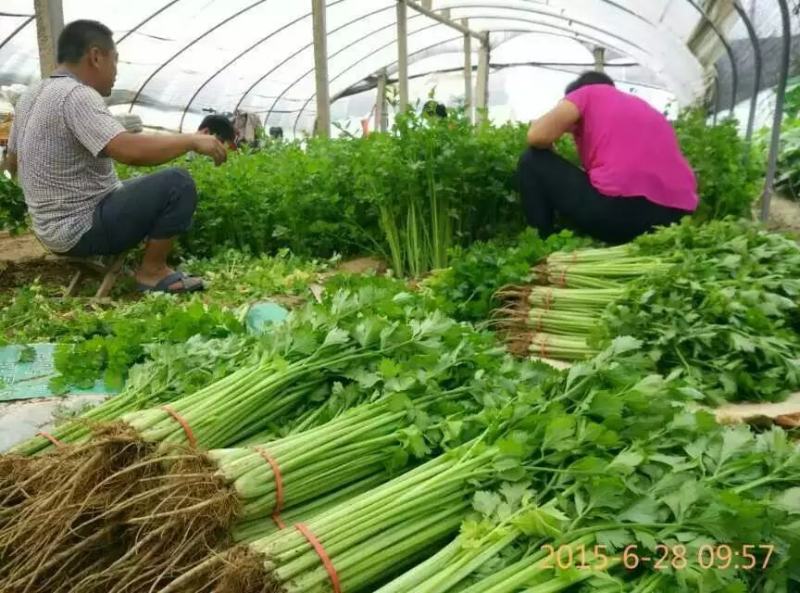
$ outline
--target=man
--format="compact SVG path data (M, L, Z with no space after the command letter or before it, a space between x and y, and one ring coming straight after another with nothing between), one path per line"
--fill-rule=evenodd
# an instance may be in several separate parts
M225 116L217 114L213 114L205 117L198 128L198 133L215 136L220 142L232 148L235 148L236 135L233 124Z
M52 76L35 85L19 100L11 133L6 167L13 173L18 172L35 233L47 248L56 253L82 257L123 253L147 239L143 260L135 275L140 290L175 293L202 290L203 281L172 270L166 262L175 237L189 230L196 205L197 195L193 180L185 170L173 168L123 183L118 180L113 161L136 166L160 165L191 151L211 157L218 166L226 160L226 149L214 135L192 134L156 135L128 133L113 117L101 97L110 96L116 77L118 56L111 31L98 21L79 20L66 25L58 40L58 67Z

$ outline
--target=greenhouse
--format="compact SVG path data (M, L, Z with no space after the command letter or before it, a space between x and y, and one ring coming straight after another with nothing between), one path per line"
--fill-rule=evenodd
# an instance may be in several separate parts
M780 0L0 0L0 593L800 593L800 43L800 2Z

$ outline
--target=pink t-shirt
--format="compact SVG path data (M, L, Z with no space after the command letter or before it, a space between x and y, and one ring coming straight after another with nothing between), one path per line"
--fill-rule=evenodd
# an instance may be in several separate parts
M643 100L609 85L588 85L569 94L565 97L579 109L581 117L573 132L582 162L593 186L602 194L611 197L644 197L653 203L687 211L694 211L698 204L697 183L693 171L681 152L674 129L665 117Z

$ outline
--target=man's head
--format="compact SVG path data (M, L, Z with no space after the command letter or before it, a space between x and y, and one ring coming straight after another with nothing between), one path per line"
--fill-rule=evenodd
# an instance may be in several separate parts
M109 96L113 88L117 73L117 62L118 56L113 38L113 34L111 30L100 22L89 20L77 20L66 25L60 35L58 41L58 61L61 66L65 67L75 74L81 81L95 89L103 96Z
M226 117L216 114L206 116L201 123L198 129L199 133L214 135L223 143L232 144L235 142L235 131L232 123Z
M594 85L606 85L615 86L614 82L609 76L601 72L591 71L582 73L578 78L568 85L565 91L567 95L585 86Z
M432 117L447 118L448 114L447 106L434 100L429 100L424 104L423 109L423 113L427 116Z

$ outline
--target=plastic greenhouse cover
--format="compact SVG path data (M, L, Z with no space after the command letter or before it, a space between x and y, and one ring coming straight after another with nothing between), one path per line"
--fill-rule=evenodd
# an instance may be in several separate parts
M120 54L119 74L111 102L113 112L139 114L147 126L194 130L206 111L229 112L241 110L257 113L268 126L281 125L290 133L312 129L315 114L311 0L63 0L64 22L84 17L101 21L113 29ZM491 32L492 80L490 86L490 108L521 118L532 114L519 113L525 94L547 85L547 96L558 97L564 78L592 65L592 46L607 47L612 74L664 105L675 98L682 105L702 98L707 84L703 66L687 45L702 18L687 0L433 0L434 9L448 9L453 20L468 19L471 29ZM391 76L397 67L396 0L327 0L327 18L330 95L342 98L334 106L334 116L361 117L366 109L355 99L358 85L385 67ZM33 0L0 0L0 84L31 83L39 77ZM463 35L409 8L408 13L408 44L412 76L463 68ZM424 96L436 74L426 80L414 79L411 96ZM509 83L510 77L498 75L511 67L525 79L516 92ZM478 42L474 43L473 65L478 63ZM446 96L459 100L455 84ZM441 74L442 79L459 79L457 74ZM705 6L714 0L697 0Z

